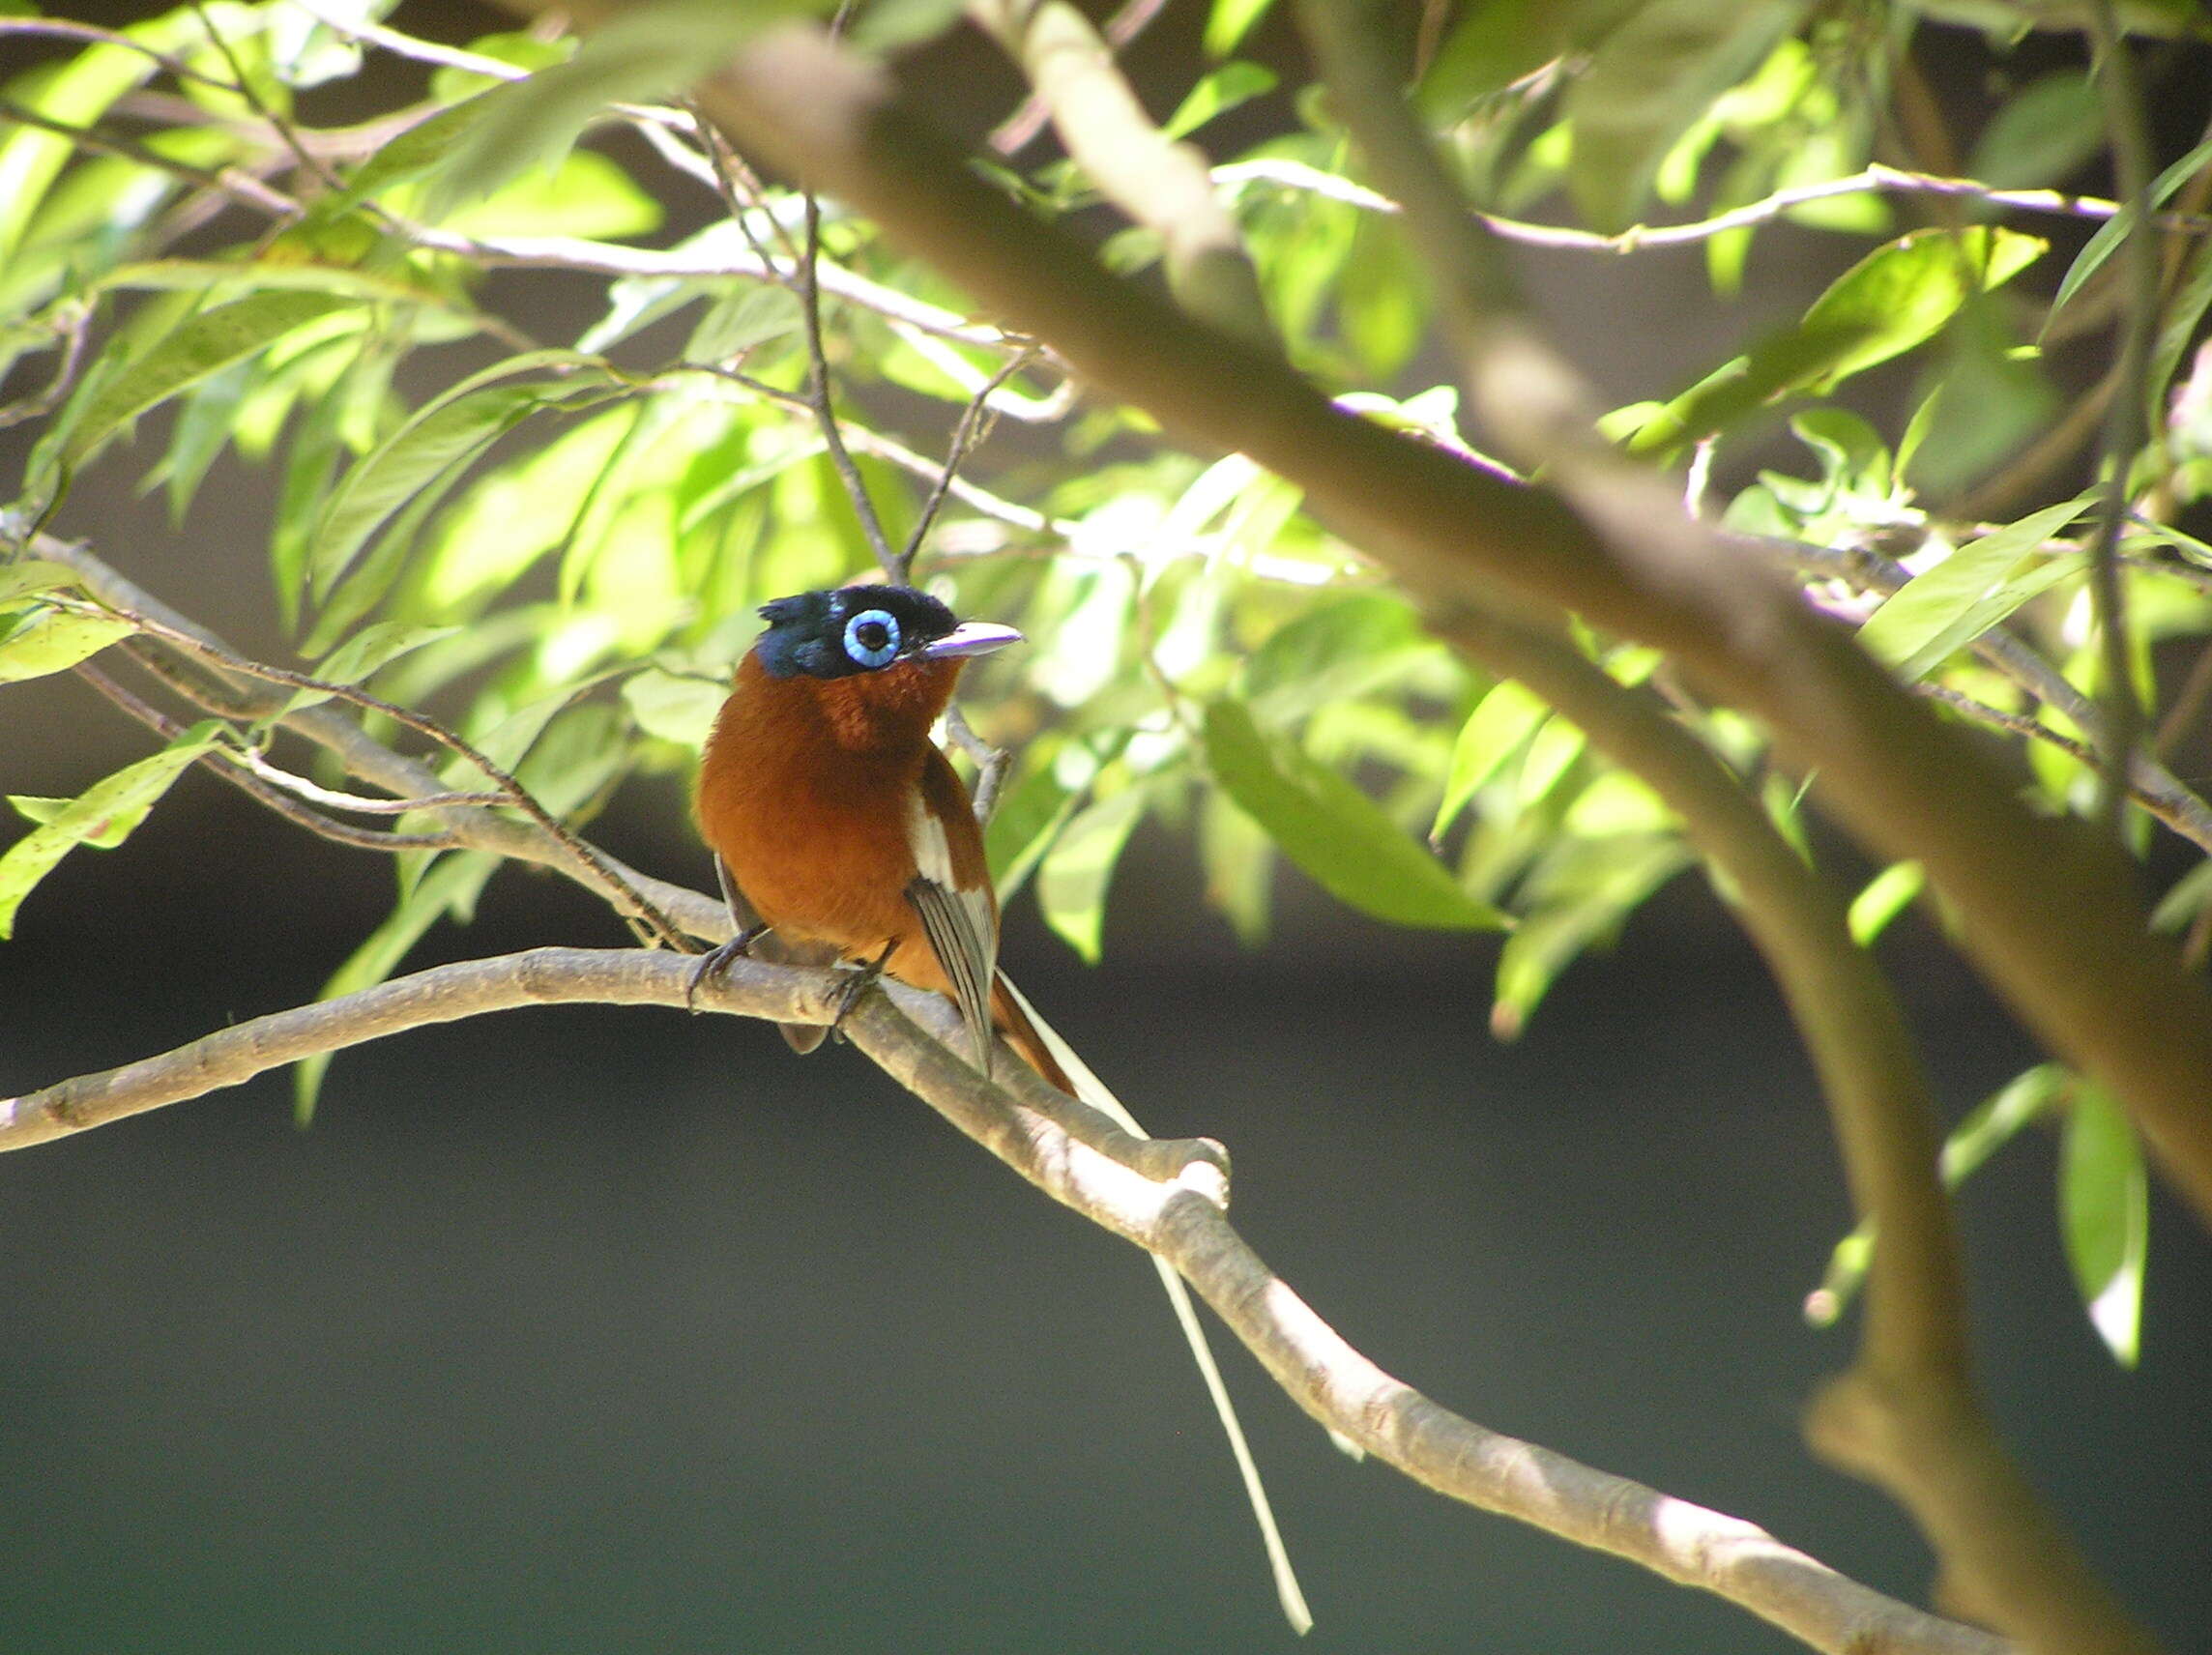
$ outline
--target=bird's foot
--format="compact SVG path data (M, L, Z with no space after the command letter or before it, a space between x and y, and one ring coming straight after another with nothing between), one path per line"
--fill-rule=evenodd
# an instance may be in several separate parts
M693 971L686 987L685 1002L687 1009L696 1012L695 998L702 986L720 977L735 959L748 955L754 943L771 928L765 923L757 923L742 930L730 940L705 954Z
M882 954L872 961L860 965L850 972L846 980L837 990L835 1011L830 1025L830 1034L842 1043L847 1041L842 1026L857 1007L860 1000L882 975L889 958L897 945L896 939L887 945Z

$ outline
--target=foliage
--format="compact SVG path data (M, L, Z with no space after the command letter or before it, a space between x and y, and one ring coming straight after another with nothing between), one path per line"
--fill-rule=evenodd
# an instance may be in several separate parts
M629 776L684 770L765 598L861 577L926 526L917 575L961 608L1021 625L1033 647L975 674L965 710L985 738L1020 747L988 837L1004 886L1033 881L1052 927L1095 958L1117 858L1146 820L1188 835L1213 903L1246 939L1266 933L1277 857L1379 920L1453 929L1505 928L1492 1026L1517 1031L1560 973L1697 857L1668 810L1521 685L1493 681L1428 637L1412 603L1303 511L1296 491L1237 454L1203 463L1163 445L1144 416L1085 397L1034 345L968 316L959 296L830 202L818 228L824 365L870 512L856 507L812 399L805 206L722 151L668 95L732 46L731 7L667 6L583 47L538 30L440 49L380 25L383 4L212 0L105 35L14 13L0 30L50 48L0 103L0 373L37 432L0 564L0 682L71 670L133 630L24 548L88 468L136 468L181 524L226 449L279 479L266 551L273 597L316 679L436 712L563 816L582 821ZM2046 352L2065 331L2110 326L2120 274L2150 242L2137 213L2049 194L2106 149L2097 98L2082 71L2012 74L1958 179L1870 166L1893 83L1958 8L1524 1L1459 9L1422 60L1417 91L1469 188L1509 237L1595 249L1696 242L1722 297L1757 280L1752 249L1784 219L1848 240L1856 260L1790 324L1761 330L1677 395L1616 413L1613 436L1737 485L1726 521L1770 542L1897 674L2018 747L2022 781L2052 813L2100 813L2096 699L2110 699L2088 577L2103 495L2050 448L2063 397ZM1266 0L1216 0L1172 130L1205 143L1224 111L1265 109L1272 131L1219 175L1285 350L1353 411L1463 451L1453 388L1427 382L1428 299L1324 103L1238 54L1266 39ZM2172 653L2212 631L2212 550L2182 527L2212 485L2205 363L2191 354L2212 285L2202 208L2212 153L2199 146L2150 185L2168 260L2143 377L2097 392L2138 403L2150 436L2110 458L2128 487L2117 537L2129 649L2154 723ZM2006 1123L2066 1111L2061 1222L2098 1328L2132 1361L2143 1258L2141 1158L2123 1117L2079 1082L2039 1069L1992 1105ZM200 756L269 750L275 721L194 714L159 751L66 801L15 799L35 828L0 858L6 915L72 846L114 844ZM1808 856L1829 859L1756 729L1672 681L1651 653L1585 632L1578 646L1623 684L1652 680ZM381 981L441 916L465 917L499 864L480 851L401 854L396 909L329 987ZM2149 758L2123 808L2129 836L2163 867L2212 850L2211 812ZM1098 197L1070 162L1006 160L995 176L1042 215L1085 214ZM375 61L403 91L374 121L328 125L320 99ZM857 38L891 51L949 24L948 8L886 3L856 17ZM538 286L593 281L598 313L573 339L538 336ZM2162 911L2200 957L2212 929L2212 885L2199 862ZM1902 423L1867 418L1862 374L1902 358L1918 381ZM1853 913L1867 944L1918 894L1911 870L1888 869ZM938 512L948 431L975 439L1018 421L1025 441L983 444ZM2002 37L2045 18L1994 0L1969 18ZM1138 227L1106 250L1140 271L1160 241ZM1986 1114L1962 1127L1961 1169L1992 1147ZM2186 34L2187 8L2149 8L2134 24ZM1587 230L1523 221L1538 208L1579 213Z

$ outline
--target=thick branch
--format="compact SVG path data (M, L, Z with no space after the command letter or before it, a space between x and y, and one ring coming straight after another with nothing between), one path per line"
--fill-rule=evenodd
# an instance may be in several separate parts
M1191 145L1172 141L1153 124L1094 27L1068 0L969 0L968 13L1019 64L1046 107L1068 154L1109 199L1134 221L1159 234L1170 289L1187 311L1213 326L1263 345L1272 337L1260 286L1235 220L1216 198L1205 158Z
M1923 1613L1847 1579L1757 1527L1474 1425L1388 1375L1343 1341L1240 1238L1223 1212L1222 1158L1205 1141L1140 1141L1044 1086L1009 1058L1000 1074L1027 1077L1011 1097L902 1014L915 1011L944 1035L955 1034L956 1013L939 997L901 990L897 1006L881 993L867 994L843 1028L888 1072L1053 1199L1174 1264L1314 1418L1445 1495L1532 1524L1735 1602L1820 1650L1848 1655L2004 1655L2001 1640ZM430 970L331 1002L251 1020L162 1056L0 1102L0 1149L38 1143L206 1092L297 1059L412 1028L514 1006L569 1002L684 1005L692 962L664 952L548 948ZM827 1022L836 1002L837 975L742 960L699 996L703 1005L788 1022ZM1047 1114L1032 1101L1058 1100Z

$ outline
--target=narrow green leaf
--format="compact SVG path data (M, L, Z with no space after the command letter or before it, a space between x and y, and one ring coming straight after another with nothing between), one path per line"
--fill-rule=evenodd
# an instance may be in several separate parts
M68 670L135 629L130 623L104 616L81 615L41 604L22 618L11 632L0 638L0 682L17 682Z
M2037 548L2078 519L2091 503L2084 496L2038 511L1962 547L1893 594L1859 629L1860 644L1908 682L1916 681L2042 591L2080 569L2081 556L2044 556Z
M340 482L318 524L309 573L315 596L325 597L376 529L441 473L465 466L502 435L544 405L597 392L608 383L603 370L586 369L561 382L532 379L516 384L494 384L558 362L574 362L570 352L533 351L461 383L417 412L380 447L355 463Z
M1282 852L1339 899L1373 915L1401 924L1442 929L1497 929L1506 924L1503 915L1469 894L1443 866L1349 781L1289 743L1264 738L1244 704L1227 698L1208 705L1203 729L1208 762L1216 780L1240 808L1266 828Z
M85 407L67 417L69 430L57 449L59 464L75 471L115 430L194 384L261 350L294 329L346 305L351 302L330 294L276 291L255 294L192 314L112 379L100 386Z
M2001 1147L2069 1093L2071 1076L2057 1064L2041 1064L2027 1070L1978 1105L1948 1137L1940 1153L1939 1170L1945 1189L1955 1190ZM1804 1314L1810 1325L1823 1327L1834 1324L1861 1284L1872 1257L1877 1231L1870 1220L1860 1225L1835 1248L1821 1284L1805 1299Z
M529 167L564 157L585 127L612 102L652 100L687 87L725 64L746 41L763 29L815 8L795 0L755 0L735 7L726 0L651 0L626 8L590 35L573 60L538 71L528 79L481 96L499 101L452 141L448 160L438 173L429 210L434 218L460 202L490 193Z
M2106 1092L2084 1077L2077 1077L2061 1139L2060 1208L2068 1258L2089 1320L2122 1367L2135 1367L2139 1355L2141 1299L2148 1239L2147 1182L2139 1142L2124 1112Z
M214 743L219 723L210 719L183 732L163 750L113 773L83 793L0 854L0 939L12 938L15 915L24 899L69 851L83 843L112 847L138 826L180 773Z
M1218 59L1226 57L1266 15L1274 0L1212 0L1203 37L1204 49L1208 57Z
M1038 866L1036 880L1039 908L1048 924L1089 964L1095 964L1100 956L1104 909L1113 873L1131 833L1144 813L1148 792L1141 786L1128 788L1080 810L1062 831Z
M318 663L313 676L332 682L356 684L364 681L388 663L418 649L460 632L461 628L451 625L426 625L383 621L361 629ZM283 711L288 713L329 700L328 692L309 689L296 690Z
M1583 217L1599 230L1617 231L1633 223L1671 147L1721 94L1750 74L1794 25L1802 8L1786 0L1649 0L1632 8L1599 43L1585 72L1569 82L1563 109L1574 132L1566 181Z
M1499 959L1490 1026L1499 1039L1514 1039L1563 969L1591 946L1612 941L1637 906L1695 858L1686 844L1672 833L1636 837L1561 841L1529 881L1535 908L1523 915L1504 944Z
M2099 227L2083 247L2060 283L2045 320L2046 331L2067 304L2117 249L2137 219L2131 203ZM2148 192L2151 210L2155 213L2189 180L2212 163L2212 139L2205 139L2159 174Z
M1231 109L1273 90L1278 78L1271 71L1253 63L1238 61L1227 63L1202 76L1161 129L1169 139L1179 139Z
M1893 919L1918 896L1925 885L1925 870L1916 859L1895 862L1868 882L1849 906L1848 921L1852 938L1861 947L1872 945Z
M802 321L799 299L789 290L767 284L746 283L737 287L708 310L690 335L681 355L685 363L723 363L759 344L794 332Z
M1278 628L1245 663L1244 697L1262 722L1278 726L1323 706L1362 694L1408 667L1412 653L1430 644L1412 608L1402 598L1383 593L1362 593L1324 602Z
M1771 399L1798 390L1819 391L1911 349L1936 334L1975 294L2002 285L2039 257L2049 245L2037 238L1996 227L1975 226L1955 234L1940 230L1916 230L1876 250L1833 282L1794 327L1780 333L1674 400L1642 426L1628 446L1636 452L1670 448L1706 437Z
M1441 801L1430 832L1432 842L1441 837L1474 795L1522 745L1551 711L1542 700L1514 681L1503 681L1487 692L1461 729L1451 756Z
M2101 150L2106 139L2101 95L2087 73L2076 68L2044 74L2014 93L1977 138L1966 175L1993 189L2020 189L2061 184Z

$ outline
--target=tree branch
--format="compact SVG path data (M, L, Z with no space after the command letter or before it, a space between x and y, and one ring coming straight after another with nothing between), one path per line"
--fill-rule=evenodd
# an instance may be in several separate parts
M2004 1655L2006 1644L1985 1633L1931 1616L1849 1580L1756 1527L1473 1424L1393 1378L1344 1342L1240 1237L1226 1219L1223 1155L1206 1141L1138 1140L1006 1060L996 1070L1011 1087L985 1080L938 1036L957 1037L957 1014L944 999L891 984L896 1003L878 985L841 1025L853 1041L897 1081L1056 1201L1171 1263L1220 1315L1299 1406L1320 1422L1448 1497L1521 1520L1728 1599L1832 1655ZM0 1102L0 1149L24 1147L211 1091L304 1057L415 1028L517 1006L584 1002L682 1006L690 989L690 961L659 951L547 948L436 968L329 1002L251 1020L158 1057ZM701 1005L785 1022L826 1023L833 1016L843 974L746 960L699 991Z

